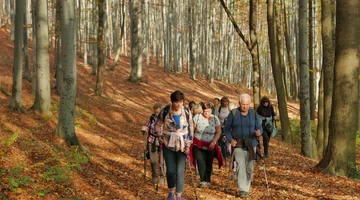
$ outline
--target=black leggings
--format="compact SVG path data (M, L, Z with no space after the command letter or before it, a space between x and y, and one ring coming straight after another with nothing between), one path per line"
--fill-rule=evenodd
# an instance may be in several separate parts
M215 150L211 151L200 149L196 146L194 146L193 149L193 153L195 158L197 162L200 178L200 182L210 182L210 179L212 171L212 167L215 154Z
M269 133L266 131L265 130L264 125L263 128L263 133L262 135L263 139L264 153L266 157L268 154L269 143L270 139L271 133Z

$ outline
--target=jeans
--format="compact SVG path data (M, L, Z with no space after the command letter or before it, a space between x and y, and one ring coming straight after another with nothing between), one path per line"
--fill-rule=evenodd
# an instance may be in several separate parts
M182 194L184 189L184 174L186 162L186 154L180 151L172 151L168 149L164 144L163 147L163 155L165 160L166 166L166 175L168 187L170 189L176 187L176 193L178 194Z
M198 165L199 172L200 176L200 182L206 182L210 183L210 179L212 171L212 166L215 154L215 150L211 151L200 149L196 146L194 146L193 149L193 153Z

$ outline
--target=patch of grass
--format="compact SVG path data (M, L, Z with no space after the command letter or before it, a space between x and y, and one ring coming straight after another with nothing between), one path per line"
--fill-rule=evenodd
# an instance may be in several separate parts
M8 187L6 188L18 194L22 192L22 191L21 187L24 186L29 185L32 178L23 174L23 168L27 167L26 166L26 164L20 164L19 166L13 167L8 170L8 172L7 177L6 177L3 179Z
M54 105L54 108L58 110L60 107L60 102L56 102Z
M68 162L71 168L73 168L77 170L82 170L81 165L84 164L88 163L89 161L88 157L81 152L80 152L78 147L76 146L72 147L71 147L70 151L69 151L67 156L68 160Z
M45 166L45 171L41 176L44 180L48 181L48 182L56 184L57 183L63 183L67 185L69 184L69 178L71 175L71 171L69 166Z
M49 189L43 189L37 192L37 194L38 196L43 197L47 194L51 192L51 190Z
M16 142L18 138L18 134L15 132L11 134L2 142L2 144L3 146L8 147L9 147Z

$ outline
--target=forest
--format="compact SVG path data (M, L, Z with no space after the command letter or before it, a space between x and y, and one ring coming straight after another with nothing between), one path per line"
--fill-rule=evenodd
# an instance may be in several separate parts
M270 141L270 157L256 163L251 191L251 199L360 199L360 174L359 170L360 154L359 80L360 0L346 1L310 0L289 1L183 0L30 0L0 0L0 140L0 199L165 199L167 192L167 186L154 187L150 182L150 162L144 159L143 146L144 140L141 129L152 112L152 106L155 102L170 103L170 93L178 89L185 93L185 103L207 101L227 96L231 103L238 104L239 94L249 93L253 100L251 107L258 108L262 96L269 96L279 118L276 124L279 133ZM192 164L186 164L184 199L236 199L238 195L236 180L230 178L227 165L219 169L215 160L211 187L199 189L199 179Z

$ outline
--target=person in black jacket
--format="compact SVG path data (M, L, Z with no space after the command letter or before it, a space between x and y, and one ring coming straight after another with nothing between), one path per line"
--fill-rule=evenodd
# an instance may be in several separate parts
M273 121L276 115L274 111L274 109L270 102L269 98L266 96L264 96L261 98L260 105L257 109L257 112L262 120L262 127L265 134L261 135L263 136L263 140L264 152L265 157L269 157L269 152L268 152L270 137L272 133L267 129L265 127L266 121L270 119L268 118L271 118L270 122L273 127Z

